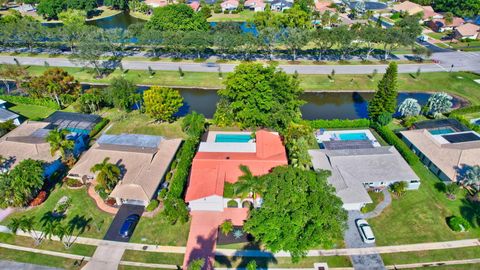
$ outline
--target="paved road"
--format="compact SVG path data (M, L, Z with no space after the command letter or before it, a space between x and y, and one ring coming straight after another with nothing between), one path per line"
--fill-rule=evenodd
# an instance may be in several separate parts
M0 269L17 270L61 270L61 268L59 268L44 266L32 264L9 261L0 260Z
M403 64L399 65L399 73L411 73L415 72L420 68L422 72L441 72L453 70L454 71L469 71L480 72L480 53L468 52L458 52L453 52L434 53L431 59L440 60L440 64L435 64L431 63L427 64ZM296 71L301 74L330 74L333 68L337 74L371 74L375 69L382 74L388 65L279 65L288 73L293 73ZM177 71L179 67L184 71L193 72L218 72L218 67L208 67L203 63L189 63L155 62L144 60L146 61L122 61L123 69L146 70L150 67L154 70L164 70ZM69 67L77 67L81 65L75 63L66 58L19 57L7 56L0 56L0 63L6 63L15 64L14 57L23 65L29 65L44 66L46 61L50 66ZM218 64L222 72L231 72L237 64ZM452 64L455 67L451 68Z
M361 238L357 228L355 224L356 219L362 218L363 214L358 211L348 211L348 225L349 227L345 233L344 238L347 248L359 248L374 247L376 244L367 244L363 242ZM381 270L385 268L383 261L380 255L377 252L376 254L358 255L352 255L351 259L353 267L357 270Z

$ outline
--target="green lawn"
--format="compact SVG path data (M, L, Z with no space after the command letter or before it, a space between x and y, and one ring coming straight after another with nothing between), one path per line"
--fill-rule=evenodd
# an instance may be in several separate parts
M384 200L384 196L383 193L379 192L377 192L369 191L368 193L373 202L365 205L366 206L362 208L362 212L365 213L367 213L373 211L378 204Z
M423 268L411 268L411 270L421 270L419 269L426 270L424 269L431 270L478 270L480 267L480 265L478 264L467 264L463 265L459 265L443 266L421 267Z
M244 10L237 14L212 13L212 17L208 18L208 22L245 22L250 20L253 19L254 12L250 10Z
M414 79L408 74L399 74L398 81L400 91L419 91L423 92L444 91L463 97L469 100L474 104L480 104L480 85L474 82L475 79L480 79L480 75L466 72L454 72L450 73L442 72L436 73L422 73L418 79ZM148 71L136 70L130 70L125 77L137 84L190 87L222 88L224 80L218 78L218 73L185 72L185 76L181 80L177 71L156 71L154 78L149 78ZM299 75L301 87L307 90L374 90L382 74L378 74L372 82L366 75L335 75L335 81L331 83L326 75ZM83 82L108 83L113 77L121 75L118 69L106 78L98 79L94 79L92 74L81 68L67 68L62 68L67 71L77 79ZM32 75L38 75L44 71L46 67L40 66L30 66L28 69Z
M54 109L42 106L34 105L21 104L17 104L9 108L9 111L10 110L29 119L36 120L41 120L45 118L51 114L56 111Z
M138 224L136 229L132 235L131 242L138 243L144 243L160 245L177 246L185 246L187 241L190 226L190 222L184 223L186 224L177 223L173 225L168 222L163 214L160 213L153 217L154 218L143 217Z
M36 246L35 247L33 238L22 236L14 235L12 234L0 233L0 242L3 243L20 246L53 251L65 253L69 253L79 255L88 256L92 256L96 248L96 246L87 245L75 243L72 247L68 249L64 246L62 242L45 239L40 245Z
M54 209L57 202L62 196L66 196L70 197L72 201L71 205L68 209L66 220L69 220L77 215L93 219L90 228L85 231L81 236L85 237L102 238L107 230L109 225L113 219L113 216L98 209L93 200L88 195L85 188L74 190L69 189L64 186L62 187L57 185L56 189L52 192L46 201L41 205L29 210L15 213L11 215L0 223L6 226L12 218L25 215L30 216L35 216L36 220L40 220L44 214ZM37 225L36 229L41 231L41 226ZM94 225L94 223L98 224L99 230Z
M474 119L476 119L480 118L480 112L476 112L472 113L465 114L462 116L469 120Z
M178 265L182 266L183 262L184 254L168 253L151 252L145 251L126 250L123 255L122 260L125 261L131 261L147 263L165 264Z
M39 254L33 252L29 252L14 250L10 249L0 248L1 259L34 264L47 266L54 267L60 267L64 269L80 269L80 267L73 264L77 261L76 260L59 257L47 255ZM83 266L87 263L85 262L81 265Z
M376 236L376 241L379 246L427 242L445 241L470 238L476 238L480 237L480 227L470 229L468 232L460 233L453 232L447 225L445 219L452 215L461 215L462 212L470 217L480 216L480 206L470 203L464 199L465 192L461 189L455 201L448 200L446 195L435 188L435 184L437 184L441 181L423 165L421 164L411 167L421 179L421 185L419 190L413 191L408 191L404 196L399 199L394 199L391 206L385 209L380 216L369 220Z
M326 262L331 267L352 267L349 257L345 256L335 256L313 257L309 257L303 258L297 263L292 263L291 258L283 257L276 258L254 257L235 257L219 256L215 256L215 262L214 267L240 268L244 268L251 260L255 260L258 268L273 268L271 267L280 268L312 268L314 263L322 262Z
M120 112L115 109L110 109L102 113L102 116L109 118L111 121L111 128L106 132L109 134L131 133L164 136L168 138L185 138L186 136L183 132L181 126L181 119L172 123L159 123L155 122L148 116L137 111L133 111L128 113Z
M480 258L480 248L476 247L469 247L467 248L449 249L441 250L437 250L414 252L409 252L395 253L381 254L383 260L385 265L404 264L424 262L444 261L459 260L472 259L476 258Z

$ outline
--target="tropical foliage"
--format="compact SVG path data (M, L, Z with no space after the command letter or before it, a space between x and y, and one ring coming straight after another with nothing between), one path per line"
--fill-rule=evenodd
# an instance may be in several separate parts
M397 197L402 197L405 193L408 186L408 183L405 181L399 181L390 185L390 190L394 193L395 193Z
M471 167L466 170L464 178L460 180L460 183L471 190L475 193L476 193L480 192L480 165L476 165Z
M170 88L155 86L145 91L143 95L143 100L145 108L145 113L154 119L160 121L169 121L173 120L174 114L177 113L180 108L183 104L183 98L180 94L178 90L174 90Z
M118 165L109 162L110 158L106 157L101 163L96 164L91 168L91 172L97 173L96 178L97 183L104 188L108 190L112 190L120 178L121 176L121 171Z
M224 235L228 235L229 233L233 231L234 227L233 228L233 224L231 220L226 220L220 225L220 229L221 231Z
M308 170L312 167L310 155L308 153L308 149L315 148L316 141L313 135L313 131L310 126L301 124L291 123L285 131L283 135L289 158L291 164L296 167Z
M51 155L54 156L56 152L60 152L61 155L63 159L67 159L67 156L71 155L75 145L75 141L67 139L67 135L71 132L65 129L58 130L60 129L54 129L49 132L46 138L46 140L50 145L50 147Z
M132 82L121 77L118 77L111 80L109 87L106 88L105 93L105 102L110 105L116 108L121 110L130 111L135 104L138 107L140 107L141 99L141 95L137 93L137 87Z
M271 173L260 177L268 188L261 194L263 199L262 207L251 210L249 218L244 226L244 230L249 233L257 240L261 242L272 252L289 251L294 262L299 260L309 249L320 246L331 247L334 241L341 238L346 227L347 214L340 199L336 197L334 188L327 183L327 177L331 174L327 171L321 171L317 172L304 170L290 166L275 167Z

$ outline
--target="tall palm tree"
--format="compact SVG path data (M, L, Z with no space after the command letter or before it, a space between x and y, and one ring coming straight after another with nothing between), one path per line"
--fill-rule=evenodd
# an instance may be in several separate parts
M110 158L106 157L102 162L95 165L91 168L91 172L96 173L98 172L96 179L98 183L106 189L112 189L119 179L121 175L121 171L119 167L115 164L109 163Z
M259 177L253 175L249 168L248 167L244 165L240 165L240 169L243 173L243 175L238 178L238 180L234 185L236 191L244 197L249 194L252 193L252 197L254 201L254 205L256 202L257 194L261 193L263 192L265 188L263 182L264 181L261 181Z
M461 182L462 185L468 188L469 188L473 189L476 194L480 191L480 167L479 165L475 165L466 171L465 176L465 177Z
M75 145L74 141L67 139L66 137L69 133L69 131L65 129L60 130L56 129L54 129L47 134L46 140L50 145L51 154L53 157L58 150L61 154L62 158L66 157L67 153L73 150Z
M42 241L44 238L44 233L35 231L34 228L36 223L33 217L22 216L18 218L12 218L10 222L8 223L7 227L14 233L15 233L19 230L23 231L24 232L28 232L34 240L35 245L39 245Z

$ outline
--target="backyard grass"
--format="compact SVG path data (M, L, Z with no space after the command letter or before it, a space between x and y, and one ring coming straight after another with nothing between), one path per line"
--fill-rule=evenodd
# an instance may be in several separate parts
M469 247L467 248L450 249L425 251L413 252L391 253L385 254L381 254L381 256L385 264L385 265L404 264L429 262L442 261L460 260L480 258L480 248L476 247Z
M65 253L69 253L79 255L88 256L92 256L96 248L96 246L87 245L75 243L72 247L68 249L64 246L62 242L45 239L40 245L36 246L35 247L33 238L4 233L0 233L0 242L3 243L20 246L53 251Z
M463 117L465 117L467 120L476 119L480 118L480 112L476 112L472 113L464 114Z
M125 261L131 261L147 263L166 264L170 264L182 266L183 262L184 254L168 253L151 252L145 251L126 250L123 255L122 260Z
M47 117L55 111L54 109L42 106L35 105L21 104L16 104L8 109L28 119L35 120L41 120Z
M183 132L181 126L181 119L178 120L172 123L158 123L156 122L148 116L137 111L133 111L128 113L124 112L120 112L115 109L110 109L101 115L108 118L111 120L111 126L106 133L111 134L119 134L126 133L141 134L163 136L169 138L185 138L186 136Z
M38 221L48 212L53 211L54 208L59 199L64 196L68 196L72 201L71 205L68 209L66 220L69 220L76 216L83 216L86 218L92 218L90 225L83 234L81 234L82 237L103 238L104 235L109 225L113 219L113 216L98 209L93 200L88 195L85 187L80 189L74 190L69 189L64 186L57 185L56 189L52 192L45 202L39 206L33 208L29 210L13 213L0 223L3 225L7 225L12 218L23 216L23 215L32 216ZM36 229L41 231L41 225L37 224ZM97 226L100 227L97 231Z
M167 221L166 217L161 213L160 213L152 218L145 217L141 218L131 238L130 242L137 243L145 243L158 245L179 246L185 246L187 241L190 226L190 222L183 224L179 222L173 225Z
M39 254L32 252L21 251L3 248L0 248L1 260L7 260L19 262L28 263L47 266L66 269L80 269L80 266L75 266L76 260L59 257L47 255ZM85 262L81 265L83 266L87 263Z
M367 213L373 211L378 204L384 200L384 196L382 192L378 192L370 191L368 193L373 202L365 205L362 209L361 208L362 213Z
M379 246L415 243L446 241L470 238L478 238L480 235L480 228L476 227L472 228L467 232L460 233L454 232L449 228L446 222L446 218L453 215L462 216L462 215L472 222L480 216L480 205L471 203L465 199L465 191L461 189L457 195L457 199L453 201L449 200L446 195L435 188L435 185L441 181L422 164L419 164L411 167L421 180L421 184L419 190L411 191L407 191L405 195L398 199L394 199L391 205L384 210L380 216L369 220L376 236L376 241Z
M398 78L399 88L400 91L414 92L425 92L444 91L467 99L473 104L480 104L480 85L473 80L480 79L480 75L468 72L454 72L450 73L442 72L434 73L422 73L418 79L414 79L410 74L399 74ZM148 71L138 70L130 70L126 73L125 78L137 84L172 86L170 87L220 88L224 87L224 80L220 79L217 73L195 72L186 72L183 79L180 78L177 71L156 71L155 75L151 79ZM306 90L314 91L317 90L353 90L357 91L368 90L375 90L378 82L381 78L381 74L378 74L373 81L366 75L359 75L339 74L335 76L335 81L331 82L326 75L299 75L300 81L300 86ZM80 81L84 82L101 83L108 83L113 78L121 75L120 71L116 70L107 77L99 79L94 79L91 70L86 70L81 68L61 67ZM40 75L46 68L42 66L29 66L28 71L33 75Z
M209 22L245 22L250 20L253 19L254 12L250 10L244 10L237 14L212 13L211 17L206 20Z
M291 258L285 257L273 258L275 257L235 257L219 256L215 256L215 262L214 267L240 268L244 268L251 260L255 260L258 268L273 268L271 267L280 268L312 268L314 263L325 262L327 263L329 267L352 267L349 257L345 256L335 256L313 257L307 257L303 258L297 263L292 263Z

